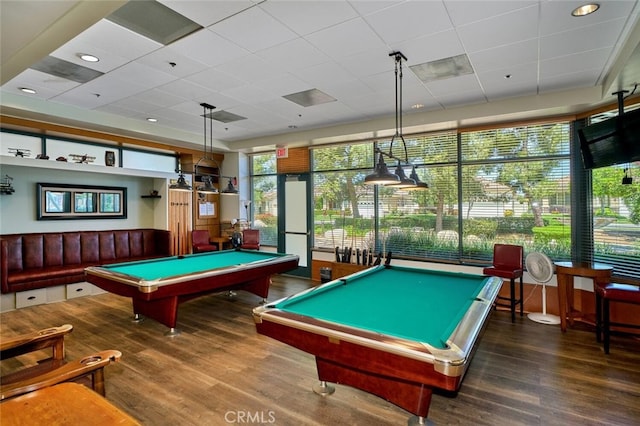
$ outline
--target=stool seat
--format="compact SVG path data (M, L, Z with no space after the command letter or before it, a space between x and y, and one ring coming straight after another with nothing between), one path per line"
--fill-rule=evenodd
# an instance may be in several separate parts
M501 270L494 267L486 267L482 270L484 275L489 275L507 279L513 279L520 278L523 274L523 269L507 270Z
M597 286L596 291L600 296L608 299L611 301L618 301L630 303L640 304L640 286L637 286L629 284L613 283L609 283L603 286Z
M598 284L595 286L596 306L596 338L598 342L602 341L605 354L609 354L611 330L611 326L621 326L627 328L640 329L640 325L620 323L610 321L610 302L627 303L640 305L640 286L630 284L610 283Z

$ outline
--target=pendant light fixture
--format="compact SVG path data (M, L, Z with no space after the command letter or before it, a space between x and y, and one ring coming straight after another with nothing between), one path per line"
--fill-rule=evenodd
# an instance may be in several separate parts
M215 194L219 193L228 194L238 194L236 177L224 176L220 174L203 172L203 167L206 170L205 166L210 166L210 163L214 163L217 170L220 171L220 165L213 155L213 137L212 112L215 106L205 103L201 103L203 110L203 134L204 138L203 147L203 156L198 160L194 166L193 174L195 175L196 181L200 182L196 188L197 192L203 194ZM170 186L169 189L182 190L191 190L192 188L185 179L183 171L179 169L179 176L178 181ZM214 184L214 179L227 178L227 185L221 192Z
M402 61L407 59L400 51L395 51L389 54L395 61L395 132L390 142L388 154L376 147L376 152L379 153L378 160L374 172L366 176L364 180L364 184L379 185L384 185L392 188L405 189L427 189L428 185L420 181L417 175L415 166L409 163L406 143L402 134L402 81L403 77L402 66ZM397 138L401 140L404 149L405 159L399 158L393 155L393 145ZM389 171L385 162L385 156L397 161L397 165L394 174ZM407 177L402 164L412 167L411 175Z

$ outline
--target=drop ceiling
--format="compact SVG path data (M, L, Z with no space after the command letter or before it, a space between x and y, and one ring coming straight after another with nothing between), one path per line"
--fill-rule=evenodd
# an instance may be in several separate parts
M414 130L431 130L485 122L579 112L594 106L616 101L611 93L622 89L631 91L640 79L639 44L640 40L638 1L600 0L600 10L586 17L571 17L571 11L585 2L533 0L494 1L432 0L402 1L274 1L202 1L160 0L156 2L195 23L195 31L166 45L116 23L113 13L128 2L66 1L62 2L10 1L0 1L2 48L0 112L5 115L49 121L194 148L202 143L203 122L201 102L213 105L221 117L245 117L235 121L212 121L215 148L221 150L259 151L279 145L305 145L388 134L394 126L395 100L394 62L388 53L399 50L404 54L403 103L405 133ZM421 64L466 54L473 73L425 82L418 78ZM97 76L84 83L42 69L43 62L76 64L94 71ZM319 91L330 100L317 103L291 102L292 95ZM78 53L97 55L99 62L83 62ZM30 95L19 91L24 86L38 91ZM165 18L148 18L161 27Z

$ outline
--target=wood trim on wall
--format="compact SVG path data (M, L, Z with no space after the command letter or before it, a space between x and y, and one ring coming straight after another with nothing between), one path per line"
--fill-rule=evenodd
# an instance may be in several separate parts
M290 173L305 173L310 171L309 149L305 147L301 148L290 148L288 151L288 157L277 159L277 174Z

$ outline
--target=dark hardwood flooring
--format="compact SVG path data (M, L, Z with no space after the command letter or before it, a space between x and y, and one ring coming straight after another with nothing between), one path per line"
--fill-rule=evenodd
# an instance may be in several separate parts
M146 425L213 425L246 424L303 425L405 425L410 413L370 394L338 384L335 394L322 398L310 390L317 381L313 356L256 333L251 312L261 299L249 293L239 292L234 301L222 293L190 301L180 306L178 326L183 334L173 338L165 337L166 327L152 320L133 324L130 299L105 294L27 308L0 314L0 335L4 337L64 323L72 323L75 329L67 338L67 357L77 358L104 349L119 349L123 354L122 360L105 369L107 399ZM640 425L640 340L628 337L613 337L610 355L605 356L590 327L579 324L562 334L557 326L537 324L524 317L511 324L508 312L497 311L493 314L460 390L456 396L434 395L428 419L438 425ZM313 284L309 281L292 277L276 276L269 300L292 294ZM2 365L5 371L33 361L32 356Z

